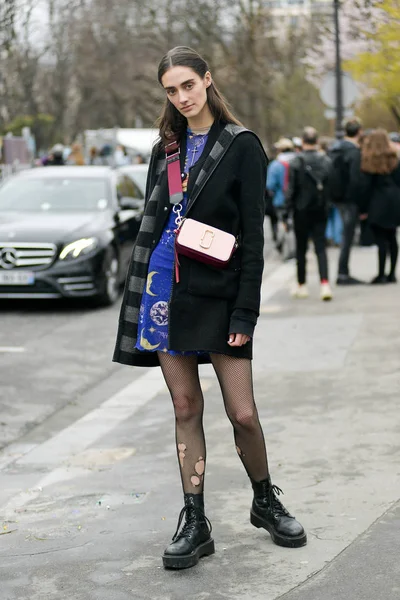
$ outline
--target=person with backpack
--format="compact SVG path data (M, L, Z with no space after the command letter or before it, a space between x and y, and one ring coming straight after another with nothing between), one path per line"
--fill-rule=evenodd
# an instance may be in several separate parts
M281 251L282 241L278 239L278 225L280 217L285 205L285 195L287 191L289 179L289 163L296 155L294 151L294 143L288 138L281 138L274 144L273 149L277 153L276 157L269 165L267 173L266 192L266 209L265 214L270 217L272 235L278 251Z
M287 216L293 216L297 250L297 274L298 284L293 293L296 298L308 298L308 293L306 282L306 256L309 237L313 239L315 251L317 257L321 284L321 299L327 301L332 299L332 293L328 278L328 266L325 242L325 234L330 197L331 162L327 156L319 152L317 130L311 127L306 127L303 133L303 151L290 163L289 180L286 205L287 209Z
M341 248L339 259L337 285L354 285L364 283L350 275L349 268L350 255L356 228L359 221L359 212L356 189L360 172L360 141L362 134L362 123L358 118L354 117L344 122L345 136L343 140L338 140L333 146L328 154L332 162L331 197L333 202L339 209L342 219L343 226Z

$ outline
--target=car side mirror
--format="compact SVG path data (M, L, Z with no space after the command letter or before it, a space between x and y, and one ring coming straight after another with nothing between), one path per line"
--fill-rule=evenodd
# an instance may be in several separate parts
M143 200L137 199L139 198L127 197L121 197L119 200L119 205L121 210L137 210L143 207Z

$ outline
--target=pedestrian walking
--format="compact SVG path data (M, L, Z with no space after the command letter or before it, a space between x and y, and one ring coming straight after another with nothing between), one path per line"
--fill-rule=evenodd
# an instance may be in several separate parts
M361 159L361 172L357 194L360 205L361 217L368 220L374 235L378 250L378 273L371 283L375 284L396 283L396 268L398 256L397 228L400 224L400 172L399 159L396 148L390 140L386 131L381 128L369 134L363 141ZM388 254L390 258L390 270L388 275L384 274Z
M102 166L102 160L99 154L97 147L93 146L92 146L89 151L89 165L94 166Z
M312 238L317 258L321 284L321 299L327 301L332 299L332 294L328 278L328 266L325 242L325 234L330 198L331 160L319 151L317 131L311 127L306 127L303 133L303 151L290 163L289 182L287 197L287 214L293 216L296 239L297 267L297 285L293 292L294 296L298 298L308 298L308 292L306 281L306 256L309 238Z
M333 201L339 209L343 225L341 246L338 269L337 285L352 285L364 283L350 275L349 268L350 255L359 218L359 210L355 188L359 175L360 153L360 141L362 134L362 123L358 118L354 117L344 122L345 136L343 140L338 140L333 146L328 154L332 161L332 169L331 196Z
M206 465L206 450L203 426L204 400L199 380L198 363L211 362L218 377L227 414L233 426L236 449L253 487L254 497L251 509L251 524L268 530L274 542L282 546L296 547L306 544L306 535L302 526L288 512L279 500L280 489L271 482L263 434L254 400L252 384L252 339L259 311L263 258L264 197L267 160L259 139L243 127L231 113L214 83L207 64L193 49L178 47L168 51L159 64L158 79L166 94L166 102L160 120L160 142L153 151L149 168L145 213L132 258L122 305L114 361L130 365L160 366L172 398L175 414L177 454L184 496L184 503L172 541L163 554L164 567L179 569L194 566L202 556L215 553L210 523L205 514L203 491ZM237 242L238 246L225 269L217 267L220 246L227 249L229 257ZM206 250L212 265L199 261L200 253ZM189 226L189 240L180 237Z
M64 147L62 144L58 143L53 146L53 147L44 166L64 166L65 164L64 155L63 157L64 151Z
M82 150L82 147L80 143L74 143L71 148L71 152L68 157L66 163L67 165L74 166L83 166L85 165L85 161Z
M270 219L273 241L275 242L279 251L281 250L280 244L281 240L278 239L278 226L281 215L285 205L285 194L288 186L289 176L289 163L295 156L293 141L287 138L280 138L274 145L274 149L277 153L276 158L268 166L266 187L267 189L266 212Z
M132 162L130 158L126 148L122 145L118 145L115 150L113 155L114 165L118 167L128 165Z

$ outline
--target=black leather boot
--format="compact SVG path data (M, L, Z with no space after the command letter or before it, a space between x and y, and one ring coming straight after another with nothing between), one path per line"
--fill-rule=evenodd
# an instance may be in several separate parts
M281 489L271 483L270 477L262 481L258 482L251 480L254 493L254 497L250 515L250 520L253 525L258 528L264 528L269 532L274 543L281 546L294 548L304 546L307 542L307 537L303 527L286 509L276 495L283 493Z
M204 514L204 499L203 494L190 494L186 493L184 496L185 505L181 511L179 517L177 529L173 537L172 542L166 549L163 555L163 564L165 568L182 569L196 565L201 557L207 555L212 555L215 551L214 542L211 536L212 527L210 522ZM185 516L185 522L181 530L180 527Z

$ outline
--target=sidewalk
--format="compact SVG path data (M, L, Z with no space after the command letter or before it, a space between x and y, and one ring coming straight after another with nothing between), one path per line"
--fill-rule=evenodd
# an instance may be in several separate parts
M249 525L250 486L236 454L230 423L224 413L218 387L210 367L201 368L206 401L205 427L208 447L206 485L207 513L212 523L217 553L186 572L168 572L161 569L161 553L174 532L182 502L174 439L172 406L158 370L132 370L132 382L127 384L127 367L122 367L109 381L79 400L80 410L87 405L87 414L77 419L63 410L20 440L14 456L0 455L0 524L7 535L0 536L0 561L1 600L209 600L391 600L399 597L399 494L400 286L336 288L332 304L319 301L314 256L310 260L310 299L293 301L288 294L294 274L294 265L268 265L263 290L264 302L255 340L254 380L257 403L266 438L273 481L284 490L283 504L305 525L310 544L294 551L273 545L268 534ZM371 279L375 273L375 250L354 249L351 269L356 277ZM338 259L334 250L330 255L332 270ZM117 386L119 376L123 382L119 392L107 392Z
M397 600L400 596L399 540L400 520L400 503L391 508L359 538L317 575L311 578L305 583L286 595L281 596L281 600L323 600L362 599Z

